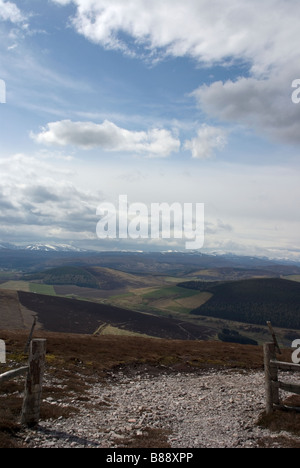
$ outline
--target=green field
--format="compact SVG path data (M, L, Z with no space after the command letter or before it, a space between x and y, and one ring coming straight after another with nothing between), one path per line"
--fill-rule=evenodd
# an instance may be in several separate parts
M49 285L32 283L29 283L29 292L31 292L39 294L47 295L51 296L55 296L56 294L53 286Z
M1 290L29 292L46 296L69 297L107 306L111 305L127 311L134 311L182 321L209 329L211 336L217 337L225 329L229 329L231 336L236 332L262 343L269 337L266 327L266 320L270 320L277 330L279 341L283 343L290 343L291 339L286 329L300 330L299 316L300 310L300 275L289 275L281 278L257 279L238 281L187 281L182 277L143 275L133 275L105 268L90 268L86 275L83 269L71 268L46 270L49 277L39 274L22 276L23 282L17 277L0 285ZM72 282L84 284L84 279L89 280L91 271L96 275L100 285L99 289L73 285ZM113 329L106 327L100 334L124 334L123 328L115 325ZM52 275L53 284L43 283ZM90 287L94 284L85 281ZM58 284L67 282L66 286Z
M40 284L27 282L28 281L9 281L0 285L0 289L6 290L17 291L29 292L47 295L54 296L56 295L55 291L53 286L49 285Z
M106 298L105 302L123 308L166 316L180 316L185 320L192 320L192 317L187 317L193 309L200 306L210 299L211 295L210 293L195 291L182 288L175 286L165 285L161 284L159 287L153 288L154 287L134 289L127 293Z
M282 278L284 278L284 279L297 282L300 282L300 275L290 275Z
M93 335L96 336L108 336L106 335L115 336L132 336L148 338L154 338L150 336L145 334L132 332L118 327L113 326L107 323L104 323L97 329Z
M198 294L198 291L186 290L182 288L175 286L173 287L168 287L160 288L152 292L143 295L143 298L147 300L147 299L152 300L158 299L175 298L179 298L177 299L183 298L190 297Z
M0 289L16 291L19 291L30 292L29 287L29 283L26 281L15 281L11 280L13 281L7 281L6 283L2 283L0 286Z

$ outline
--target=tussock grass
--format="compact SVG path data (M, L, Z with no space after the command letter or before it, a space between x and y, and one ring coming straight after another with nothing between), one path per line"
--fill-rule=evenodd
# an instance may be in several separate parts
M166 372L199 372L212 367L216 368L263 369L263 353L260 347L217 342L201 341L187 341L156 339L127 336L114 336L110 335L98 336L71 334L50 333L35 331L35 337L47 339L46 371L47 381L43 389L43 402L41 416L43 420L51 418L56 419L60 416L67 417L76 410L71 404L67 407L50 404L47 398L52 396L53 400L81 401L85 398L88 385L100 379L105 381L107 375L121 368L125 372L135 375L137 369L153 373ZM20 430L19 420L21 411L24 387L24 379L20 378L0 386L0 447L23 447L17 435ZM0 338L5 340L7 347L8 364L0 368L1 373L9 368L18 367L26 362L27 357L23 353L28 334L23 331L3 331ZM138 442L155 448L156 441L164 435L151 432L148 443L146 436ZM10 362L10 358L17 358L17 361ZM128 446L136 442L128 440Z

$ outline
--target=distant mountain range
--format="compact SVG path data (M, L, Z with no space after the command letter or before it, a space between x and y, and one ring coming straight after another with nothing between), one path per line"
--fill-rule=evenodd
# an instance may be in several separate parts
M33 244L25 247L26 250L34 251L59 252L77 252L86 251L67 244L59 244L55 245L49 244Z
M13 250L25 250L29 251L52 252L83 252L87 250L80 249L76 247L72 246L68 244L49 244L37 243L23 246L19 246L9 243L4 242L0 242L0 249Z
M264 256L243 255L222 251L213 251L205 252L197 250L182 250L152 251L134 250L104 251L90 248L83 248L69 244L57 243L45 243L39 242L28 244L18 245L0 240L0 250L14 250L33 252L48 252L57 253L62 252L95 254L124 256L129 255L139 255L144 257L151 256L155 258L164 257L169 260L171 256L173 260L184 257L187 259L195 258L200 259L210 259L213 263L216 258L216 263L238 265L249 266L266 264L289 265L296 265L300 267L300 261L295 259L270 257Z
M241 256L230 253L226 254L208 254L197 251L173 252L174 251L156 252L128 251L117 251L111 252L87 250L69 244L43 243L36 243L20 246L0 241L0 269L26 272L39 271L49 268L70 266L81 267L97 266L139 275L167 275L179 277L186 276L212 281L217 280L240 279L252 277L275 277L291 275L300 275L300 263L291 261L269 259L265 257Z
M211 339L217 335L222 340L237 340L244 343L246 338L260 343L266 339L265 322L270 319L273 325L283 329L300 330L300 264L276 261L265 258L227 254L220 255L214 254L210 255L199 252L107 252L83 251L68 244L37 243L20 247L0 242L0 294L4 294L1 304L0 322L7 323L7 305L10 299L4 295L17 290L31 302L23 305L31 311L38 312L40 321L46 330L79 333L94 333L102 322L121 330L125 322L127 331L155 336L182 339L193 337L197 339ZM285 343L295 336L280 330L280 339ZM132 320L137 323L133 328ZM8 310L15 310L15 305ZM164 322L157 317L164 317ZM186 320L192 327L185 324Z

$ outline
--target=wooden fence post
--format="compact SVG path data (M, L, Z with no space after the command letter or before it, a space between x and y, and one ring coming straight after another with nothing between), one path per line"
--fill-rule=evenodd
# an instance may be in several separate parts
M31 341L30 345L29 368L25 384L25 392L21 417L21 424L32 427L38 424L40 416L40 410L42 391L42 385L44 370L44 366L46 350L46 339L35 339Z
M273 411L273 404L279 405L279 388L272 383L278 382L278 370L276 366L272 366L270 360L276 360L276 353L275 349L276 347L274 343L264 343L264 357L265 379L266 401L266 413L270 415Z

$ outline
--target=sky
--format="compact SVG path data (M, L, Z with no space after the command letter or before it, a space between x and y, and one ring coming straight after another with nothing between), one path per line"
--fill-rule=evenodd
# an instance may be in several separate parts
M202 252L223 252L300 260L300 219L298 210L300 195L300 90L300 50L299 46L300 0L125 0L0 0L0 241L24 245L34 243L58 243L99 250L181 250L185 247L181 239L99 239L96 234L99 204L110 203L118 208L119 197L126 195L130 204L139 203L149 207L154 203L205 204L205 239Z

